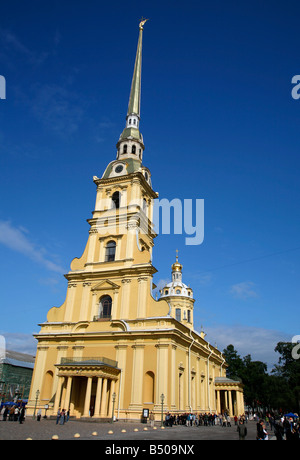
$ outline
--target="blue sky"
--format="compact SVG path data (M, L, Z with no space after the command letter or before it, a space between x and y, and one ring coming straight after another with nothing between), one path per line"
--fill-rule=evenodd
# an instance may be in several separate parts
M278 340L290 340L299 333L300 212L299 207L300 101L291 97L292 77L300 72L299 45L299 1L208 2L196 1L133 2L71 1L11 1L1 6L0 31L0 74L6 78L6 100L0 100L0 249L1 309L0 330L12 350L34 352L33 332L37 332L51 307L61 305L65 299L67 282L62 275L68 271L72 258L81 256L87 240L89 226L86 222L94 208L96 192L92 177L101 176L107 164L115 158L115 145L124 127L138 35L138 22L142 16L150 19L144 27L141 120L140 128L145 141L144 164L151 169L153 187L163 199L205 199L205 238L200 246L185 246L185 235L159 235L155 241L153 262L158 271L154 280L159 286L169 279L176 248L184 268L183 280L193 288L195 299L195 329L200 330L202 324L209 341L222 349L232 342L243 357L246 353L271 365L279 359L273 352Z

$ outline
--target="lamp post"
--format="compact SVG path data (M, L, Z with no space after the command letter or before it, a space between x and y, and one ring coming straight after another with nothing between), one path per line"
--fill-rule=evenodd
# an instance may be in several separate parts
M165 396L164 394L161 394L161 428L163 425L163 407Z
M38 389L36 392L35 406L34 411L32 418L34 420L35 418L37 403L39 396L40 392Z
M112 395L112 403L113 401L112 414L111 423L113 423L114 415L114 410L116 398L116 394L115 391Z

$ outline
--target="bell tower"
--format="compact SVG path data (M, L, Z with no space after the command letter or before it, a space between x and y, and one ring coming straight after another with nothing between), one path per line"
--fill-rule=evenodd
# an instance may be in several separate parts
M176 250L176 261L172 265L172 281L169 283L160 291L161 297L167 301L171 307L171 314L175 319L188 327L193 330L193 307L195 301L193 297L193 291L190 287L183 283L182 278L182 270L183 266L179 263L178 258L178 250Z
M65 275L71 287L76 285L77 289L68 291L65 303L60 309L60 318L63 314L63 321L127 320L152 316L151 307L157 312L158 306L153 307L157 302L151 296L153 275L156 271L152 264L152 249L156 235L153 229L153 201L158 195L152 188L150 170L142 164L142 155L144 148L143 139L139 130L140 114L142 47L143 26L147 20L142 20L139 25L139 36L126 120L126 125L117 144L117 158L108 164L101 178L94 176L93 180L97 188L95 208L88 222L90 226L88 242L81 258L75 258L71 264L71 271ZM58 317L57 309L51 309L47 318ZM167 315L168 309L166 302L159 302L161 308Z

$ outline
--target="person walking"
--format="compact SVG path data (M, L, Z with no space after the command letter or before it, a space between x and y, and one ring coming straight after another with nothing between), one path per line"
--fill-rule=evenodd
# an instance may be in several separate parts
M247 435L247 428L244 423L242 418L239 422L239 426L238 424L237 429L239 436L239 440L245 440L245 439Z

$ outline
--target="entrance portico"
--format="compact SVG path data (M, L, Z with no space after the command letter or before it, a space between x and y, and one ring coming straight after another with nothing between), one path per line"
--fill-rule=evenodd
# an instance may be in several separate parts
M233 380L225 377L217 377L215 380L215 385L217 408L217 412L222 413L227 412L229 416L240 415L244 413L243 385L240 381Z
M90 359L86 358L82 360L74 358L64 358L61 363L56 365L59 379L55 398L53 414L56 414L59 408L70 410L70 416L74 416L78 418L85 418L90 417L102 419L111 418L112 414L112 396L114 392L119 392L119 379L120 369L117 368L117 362L106 358Z

